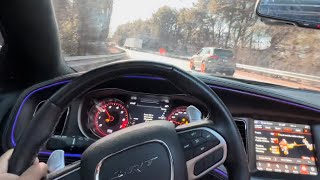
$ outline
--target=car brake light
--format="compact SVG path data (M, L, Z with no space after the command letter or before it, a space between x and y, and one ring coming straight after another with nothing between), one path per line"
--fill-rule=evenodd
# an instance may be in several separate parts
M215 55L208 57L211 59L219 59L219 56Z

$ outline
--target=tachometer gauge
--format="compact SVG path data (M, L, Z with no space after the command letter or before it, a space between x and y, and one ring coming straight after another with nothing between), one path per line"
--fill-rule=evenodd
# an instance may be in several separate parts
M108 100L103 100L95 103L89 112L89 125L90 129L96 136L101 137L105 136L128 126L129 120L129 116L127 110L122 101L115 99L106 99Z
M188 115L186 111L187 107L186 106L182 106L177 108L176 108L171 112L167 118L168 121L173 122L176 126L184 124L189 124L190 122L190 120Z

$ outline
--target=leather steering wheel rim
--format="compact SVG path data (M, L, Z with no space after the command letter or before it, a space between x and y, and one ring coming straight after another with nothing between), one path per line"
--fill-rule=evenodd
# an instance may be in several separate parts
M73 80L50 97L37 113L23 133L21 137L18 141L12 156L9 162L9 173L20 175L28 168L38 154L39 150L51 136L57 124L59 116L71 101L87 92L98 85L116 78L128 75L146 75L160 77L165 79L172 83L183 92L199 99L208 107L209 113L213 119L215 130L223 136L227 143L228 149L227 153L228 155L224 164L228 171L229 179L249 179L249 173L247 157L241 138L233 119L228 109L215 93L207 85L197 78L178 68L171 65L147 61L123 61L110 64L86 73ZM34 131L37 129L41 129L41 131Z

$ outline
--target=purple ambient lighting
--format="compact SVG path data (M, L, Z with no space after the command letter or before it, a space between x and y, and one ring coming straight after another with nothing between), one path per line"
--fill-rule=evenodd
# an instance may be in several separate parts
M216 168L217 169L214 169L215 172L226 178L228 178L228 176L225 172L221 170Z
M311 110L316 112L320 112L320 110L315 108L310 107L303 105L291 102L286 100L282 100L280 99L267 96L243 91L229 88L218 86L213 85L209 85L209 87L216 89L218 89L225 90L242 94L244 94L252 96L257 97L274 101L298 107L305 109Z
M16 146L15 137L14 139L14 134L17 122L22 109L28 99L34 94L45 89L59 85L62 85L67 83L71 81L72 80L66 80L64 81L63 81L55 83L45 86L39 88L35 90L34 90L27 95L22 102L15 117L14 122L12 127L11 136L11 142L14 147ZM67 153L64 155L67 157L81 157L81 154L77 154ZM40 154L49 155L52 153L47 151L42 151L38 153Z
M159 77L147 76L135 75L131 75L129 76L123 76L126 78L143 79L147 79L158 80L166 80L163 78Z

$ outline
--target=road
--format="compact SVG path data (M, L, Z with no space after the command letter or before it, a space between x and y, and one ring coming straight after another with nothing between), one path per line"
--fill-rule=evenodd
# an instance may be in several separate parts
M189 64L188 66L188 61L174 58L168 57L163 56L149 53L144 52L140 52L131 50L125 50L127 51L127 55L132 59L147 60L159 62L161 62L174 65L178 67L187 71L190 71Z
M233 77L237 78L250 80L263 82L268 83L285 86L295 88L308 89L313 90L320 91L320 88L289 81L281 79L270 77L264 76L259 74L238 70L237 69ZM166 63L171 64L187 71L190 71L189 65L187 60L183 60L159 55L143 52L140 52L131 50L127 50L127 55L128 55L130 59L134 59L147 60Z

